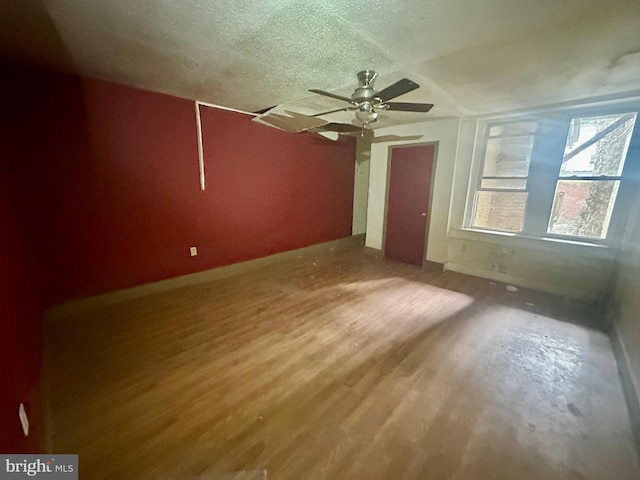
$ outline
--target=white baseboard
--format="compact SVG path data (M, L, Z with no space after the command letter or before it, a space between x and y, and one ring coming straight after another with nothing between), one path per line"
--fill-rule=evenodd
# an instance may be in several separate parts
M260 258L194 273L129 288L100 295L81 299L54 306L44 313L46 321L53 321L57 318L63 318L138 298L182 287L221 279L270 265L288 258L294 258L298 256L312 254L332 249L338 249L358 245L364 245L364 235L353 236L309 246Z
M509 274L488 270L468 265L464 265L451 262L445 262L443 269L474 276L484 278L535 290L572 298L584 301L594 301L593 295L589 292L571 287L566 285L556 284L551 284L547 282L528 278L514 276Z

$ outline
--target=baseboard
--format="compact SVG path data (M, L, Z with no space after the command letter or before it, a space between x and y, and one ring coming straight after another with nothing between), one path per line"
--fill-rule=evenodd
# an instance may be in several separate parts
M431 261L429 260L424 260L422 267L426 270L437 271L443 272L445 270L444 265L444 263Z
M630 417L632 431L638 452L640 453L640 382L631 370L629 358L626 348L619 333L617 326L612 325L610 335L613 351L617 362L619 374Z
M548 282L516 276L499 272L487 270L472 266L459 264L451 262L445 262L444 267L445 272L447 270L506 283L534 290L541 291L588 302L594 302L593 295L583 290L573 288L569 286L556 284L549 284Z
M379 249L371 247L365 245L364 249L364 253L374 256L378 258L382 258L383 256L383 251Z
M436 262L428 260L424 260L422 266L423 269L433 271L440 271L440 272L444 271L444 263ZM364 252L377 258L384 258L384 253L381 249L365 246L364 248Z
M186 286L213 281L265 267L284 260L331 250L360 246L364 246L364 234L362 234L309 246L260 258L203 271L133 287L92 297L77 300L54 306L45 313L45 321L53 321L57 318L67 317L107 306L166 291Z

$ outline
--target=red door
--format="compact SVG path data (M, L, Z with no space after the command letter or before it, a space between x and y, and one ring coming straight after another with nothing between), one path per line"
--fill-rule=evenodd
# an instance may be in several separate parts
M435 145L416 145L418 146L396 147L391 149L389 185L386 225L385 256L388 258L422 266L425 255L427 227L429 218L432 178L435 153Z

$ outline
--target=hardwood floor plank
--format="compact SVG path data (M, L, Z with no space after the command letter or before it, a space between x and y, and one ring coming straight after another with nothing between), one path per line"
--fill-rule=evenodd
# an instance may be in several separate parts
M184 479L243 470L268 470L270 480L291 479L612 479L640 478L628 417L609 340L598 324L598 317L582 304L531 291L506 292L503 285L467 276L392 262L356 247L297 255L233 276L56 318L46 328L49 412L54 451L79 454L82 479Z

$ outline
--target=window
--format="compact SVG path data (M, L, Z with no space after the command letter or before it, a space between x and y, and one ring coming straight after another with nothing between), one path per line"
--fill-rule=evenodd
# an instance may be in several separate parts
M540 237L546 236L605 241L609 235L617 199L625 174L627 156L634 132L637 111L593 116L589 115L571 117L558 115L526 120L485 124L479 150L480 164L477 184L468 208L467 227L523 234Z
M515 122L511 123L489 126L486 136L481 175L478 187L473 217L473 226L481 228L493 229L514 232L518 232L522 229L527 197L527 181L537 122Z
M550 233L602 239L606 238L627 154L636 114L629 114L573 118L570 125L560 171L557 181L552 211L547 232Z

